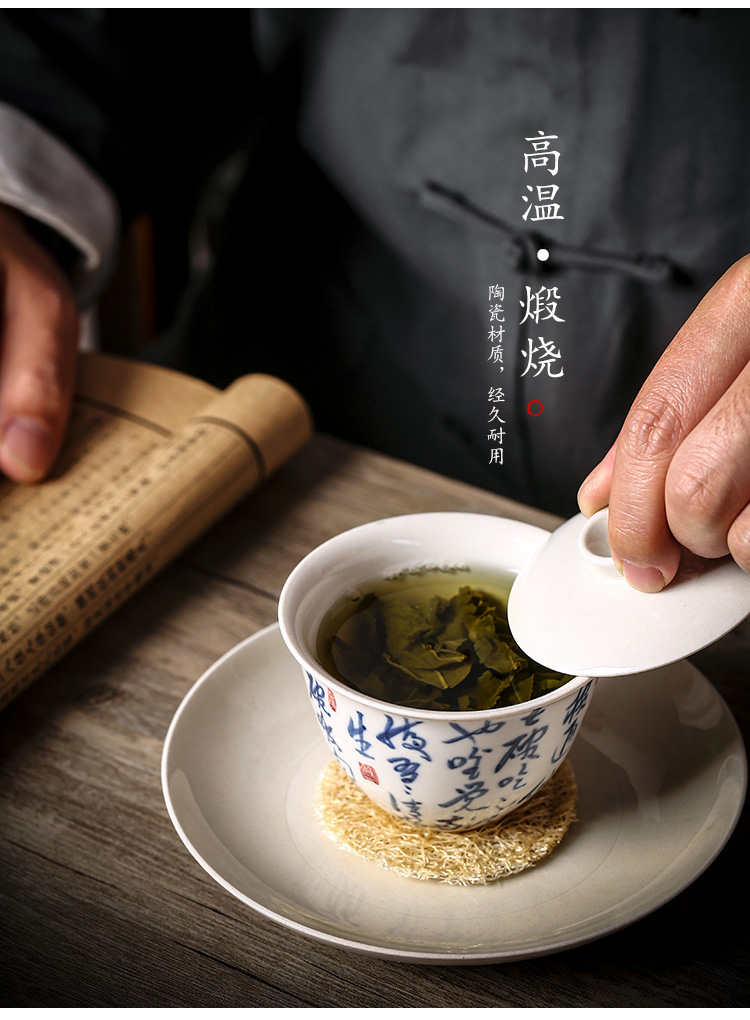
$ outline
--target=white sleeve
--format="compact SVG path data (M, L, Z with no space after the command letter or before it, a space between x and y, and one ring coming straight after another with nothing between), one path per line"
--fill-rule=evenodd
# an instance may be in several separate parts
M38 123L16 109L0 102L0 200L57 231L82 255L72 282L80 305L85 305L95 299L113 267L119 238L119 218L117 202L109 187L67 146Z

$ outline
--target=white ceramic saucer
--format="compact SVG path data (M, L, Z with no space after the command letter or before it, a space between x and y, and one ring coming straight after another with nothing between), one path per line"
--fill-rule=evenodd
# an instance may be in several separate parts
M730 712L712 686L686 662L634 677L601 681L570 756L579 784L579 819L553 854L536 868L490 886L462 888L396 876L337 848L321 831L314 815L314 789L329 755L310 708L301 673L274 625L246 640L212 666L185 697L170 726L163 753L162 782L168 810L181 839L202 867L223 887L254 910L299 933L338 947L389 959L436 964L480 964L541 956L598 939L648 914L680 892L712 862L731 834L744 801L747 769L742 741Z
M678 661L715 642L750 614L750 576L728 557L708 562L685 554L677 577L663 591L647 595L632 588L617 571L611 559L607 537L607 508L588 520L580 514L562 524L532 556L514 581L508 603L508 621L514 638L527 655L551 669L574 675L609 677L640 672Z

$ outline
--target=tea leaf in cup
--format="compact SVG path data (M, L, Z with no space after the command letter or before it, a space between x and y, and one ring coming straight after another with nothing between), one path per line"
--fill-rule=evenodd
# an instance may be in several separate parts
M566 682L570 678L547 670L528 660L512 639L503 602L485 590L466 584L449 597L439 594L424 595L427 587L423 577L412 590L384 591L373 590L354 604L348 616L334 628L322 656L333 673L347 684L372 697L398 705L423 709L477 711L528 701Z

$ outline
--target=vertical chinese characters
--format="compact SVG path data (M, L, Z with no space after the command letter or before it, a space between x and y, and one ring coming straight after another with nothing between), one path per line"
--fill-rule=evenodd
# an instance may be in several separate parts
M522 196L526 206L522 219L526 221L536 222L544 220L561 220L565 218L560 212L560 204L554 201L560 186L546 182L526 184L526 190L531 194ZM550 146L559 137L555 135L545 135L541 129L536 137L528 137L524 140L530 144L532 152L524 152L524 171L527 175L545 172L553 176L558 175L560 152Z
M489 287L489 327L488 338L490 345L489 361L496 369L498 374L504 372L503 359L503 345L505 315L503 305L505 295L503 287L496 284ZM492 445L490 449L490 464L503 464L503 441L505 433L502 427L506 422L500 417L500 405L506 400L502 387L490 385L488 394L489 410L488 421L491 427L488 433L488 440Z
M526 349L521 351L524 365L521 377L531 374L532 379L544 374L551 378L558 378L564 375L561 352L553 339L549 338L549 332L565 321L557 312L560 295L558 287L540 287L534 290L528 284L525 288L525 296L520 301L522 315L519 324L523 326L529 323L540 327L543 323L546 335L526 336ZM522 218L526 222L534 222L564 219L559 202L554 201L559 189L558 185L549 183L542 175L557 176L560 166L560 152L552 146L558 139L558 135L547 135L540 129L537 135L525 139L531 151L524 152L524 172L532 181L525 186L530 195L521 195L526 205ZM550 256L546 249L540 249L538 256L541 262Z
M563 376L563 369L560 363L561 355L554 343L541 336L527 338L527 349L521 352L526 362L521 377L525 375L532 370L535 378L544 372L553 378ZM538 325L545 321L561 323L566 321L556 314L557 304L560 296L557 287L552 288L542 287L535 291L526 285L526 297L520 301L523 314L519 324L523 325L530 321Z

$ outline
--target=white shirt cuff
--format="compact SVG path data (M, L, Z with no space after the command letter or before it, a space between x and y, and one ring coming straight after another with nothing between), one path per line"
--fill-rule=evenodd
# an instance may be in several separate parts
M108 186L68 147L35 121L11 106L0 102L0 200L57 231L82 255L72 282L79 302L83 306L98 295L114 264L119 236L119 218L116 200Z

